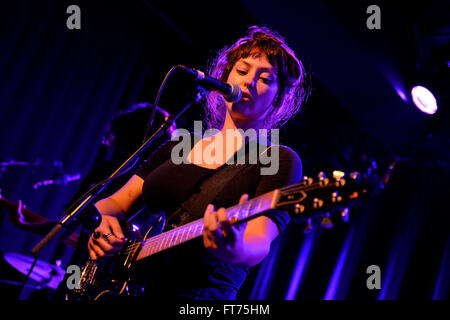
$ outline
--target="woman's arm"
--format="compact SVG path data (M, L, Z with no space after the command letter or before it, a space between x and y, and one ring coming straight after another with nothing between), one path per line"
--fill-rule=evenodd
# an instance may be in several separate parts
M121 188L109 197L98 201L95 205L102 216L102 220L98 228L94 231L100 235L96 240L92 235L88 242L89 254L94 261L100 258L111 256L122 249L127 240L125 238L121 227L119 221L125 219L125 213L130 209L133 204L142 194L143 179L137 175L133 175L131 179ZM104 238L105 234L111 234L111 236Z
M103 199L99 201L95 204L96 207L102 215L107 215L114 216L120 219L125 219L125 214L142 194L142 188L144 181L142 178L134 174L127 183L121 188L113 194L107 198Z

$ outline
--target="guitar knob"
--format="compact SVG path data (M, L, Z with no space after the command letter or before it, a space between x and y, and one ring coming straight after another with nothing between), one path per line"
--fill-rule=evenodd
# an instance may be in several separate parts
M329 229L334 227L334 224L330 217L329 218L330 214L329 213L325 213L327 214L322 218L321 222L321 226L325 228Z
M344 208L341 212L341 218L344 223L347 223L349 220L349 210L348 208Z
M306 235L310 233L313 229L313 224L312 226L311 218L309 218L307 222L303 231L304 234Z

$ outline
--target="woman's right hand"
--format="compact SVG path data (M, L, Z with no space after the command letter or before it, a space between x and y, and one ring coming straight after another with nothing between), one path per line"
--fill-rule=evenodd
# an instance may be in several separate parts
M100 258L106 258L114 256L117 252L121 250L123 246L127 241L123 234L122 229L116 216L108 215L102 215L102 220L100 225L90 237L88 243L88 248L91 259L96 260Z

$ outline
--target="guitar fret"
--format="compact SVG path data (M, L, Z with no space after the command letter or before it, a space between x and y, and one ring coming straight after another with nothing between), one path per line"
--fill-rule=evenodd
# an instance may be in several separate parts
M258 212L259 212L259 211L261 208L263 204L263 200L258 199L258 205L255 211Z
M161 251L161 249L163 245L163 240L164 234L162 234L160 235L158 241L159 239L159 244L160 244L157 250L157 252Z
M166 248L167 246L166 247L167 239L167 234L165 233L163 233L162 240L162 245L160 251Z
M149 251L147 247L144 245L141 247L141 252L146 253L144 254L148 254L148 250Z
M149 254L153 254L155 250L155 247L153 241L152 243L152 239L150 239L145 242L147 242L146 245L147 249L148 247Z
M168 233L165 235L165 239L166 239L164 244L164 248L169 248L171 247L170 242L172 233Z
M179 235L177 231L176 230L178 229L174 229L173 232L174 236L173 234L173 241L174 245L177 245L179 243L178 239L178 235Z
M181 231L180 243L183 243L184 241L184 234L186 230L185 228L182 228Z
M171 247L171 236L174 234L172 233L167 233L165 237L166 239L164 247L167 248Z
M198 234L202 234L203 232L204 226L203 221L200 223L198 223L198 227L199 231L198 229L197 232Z
M176 232L172 232L171 234L171 238L169 242L169 244L172 248L173 245L174 247L176 243L175 238L176 240Z
M178 241L178 244L180 244L184 241L182 240L183 234L182 229L176 229Z
M150 244L152 248L152 252L153 254L158 252L158 248L159 242L158 243L159 238L155 238L154 241L153 240Z
M166 233L165 236L164 246L162 247L166 248L170 247L170 237L171 233Z
M164 234L160 234L157 240L158 240L157 243L158 245L156 249L156 252L160 252L162 250L163 246L163 240Z
M192 224L188 226L187 233L187 239L192 239L188 236L191 236L191 232Z

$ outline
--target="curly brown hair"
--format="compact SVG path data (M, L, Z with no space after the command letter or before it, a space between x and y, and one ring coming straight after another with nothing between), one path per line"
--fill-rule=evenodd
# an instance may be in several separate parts
M266 27L250 26L247 31L247 35L237 40L234 44L225 47L219 51L217 55L209 64L208 69L208 73L212 76L226 82L231 71L237 61L255 54L264 54L268 61L277 68L278 92L273 104L273 110L267 117L262 125L262 128L269 129L280 127L295 115L299 111L301 106L305 103L310 91L309 82L309 77L302 63L295 55L292 49L288 47L283 37L276 32ZM214 92L209 92L207 98L205 109L205 121L206 127L220 129L224 121L226 109L224 97L219 94Z

